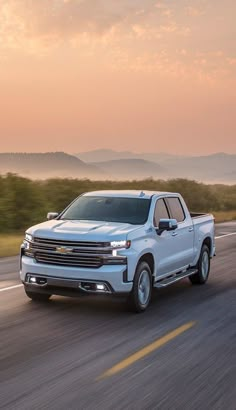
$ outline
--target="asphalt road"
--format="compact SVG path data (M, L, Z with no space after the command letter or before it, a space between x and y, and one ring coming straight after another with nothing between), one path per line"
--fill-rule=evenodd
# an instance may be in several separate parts
M92 409L159 409L164 410L181 409L198 409L236 410L236 235L226 235L236 232L236 223L218 224L216 231L217 256L212 262L211 274L208 283L203 286L194 286L186 279L168 288L154 292L152 304L146 313L138 315L126 312L124 303L116 301L83 298L77 299L54 297L47 305L36 305L25 296L17 275L17 258L0 259L0 408L21 410L34 409Z

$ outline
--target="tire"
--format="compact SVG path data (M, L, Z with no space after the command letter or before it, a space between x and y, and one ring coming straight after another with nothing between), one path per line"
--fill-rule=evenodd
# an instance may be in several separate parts
M200 256L198 262L196 266L198 270L196 274L189 276L189 280L190 280L192 284L204 284L207 282L210 270L210 253L209 249L207 245L203 245L201 251Z
M46 302L50 299L51 295L50 294L46 294L34 292L29 291L25 289L25 292L28 297L33 301L38 302Z
M136 272L134 277L133 288L130 294L128 302L129 309L137 313L140 313L145 311L150 303L152 291L152 275L150 267L147 262L140 262L136 268Z

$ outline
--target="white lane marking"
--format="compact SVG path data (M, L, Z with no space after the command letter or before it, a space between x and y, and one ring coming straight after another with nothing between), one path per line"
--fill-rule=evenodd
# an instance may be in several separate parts
M24 286L21 284L17 285L16 285L4 288L0 288L0 292L2 292L13 289L18 288Z
M236 235L236 232L232 233L226 234L219 236L215 237L215 239L218 239L230 236L235 235Z

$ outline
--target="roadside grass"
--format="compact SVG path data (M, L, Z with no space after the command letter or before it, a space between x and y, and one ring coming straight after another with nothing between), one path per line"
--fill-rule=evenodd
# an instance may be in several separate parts
M15 233L2 234L4 233L0 234L0 258L3 257L15 256L15 255L19 254L20 244L21 244L25 234ZM234 211L220 211L212 212L215 218L216 223L236 220L236 210Z
M213 211L212 214L213 214L215 218L215 222L218 223L223 222L236 221L236 210L232 211Z
M13 233L15 234L9 233L11 234L0 234L0 257L5 257L14 256L18 254L19 254L19 252L20 246L24 237L24 235L19 233Z

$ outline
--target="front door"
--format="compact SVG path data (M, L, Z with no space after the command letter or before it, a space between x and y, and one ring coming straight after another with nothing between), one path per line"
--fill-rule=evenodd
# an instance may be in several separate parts
M174 270L175 250L175 245L176 241L174 235L173 237L173 232L164 231L160 236L155 232L155 249L156 271L156 277L162 276ZM154 220L153 222L155 227L158 228L160 219L170 219L170 213L168 209L164 199L161 198L157 200L154 213Z

